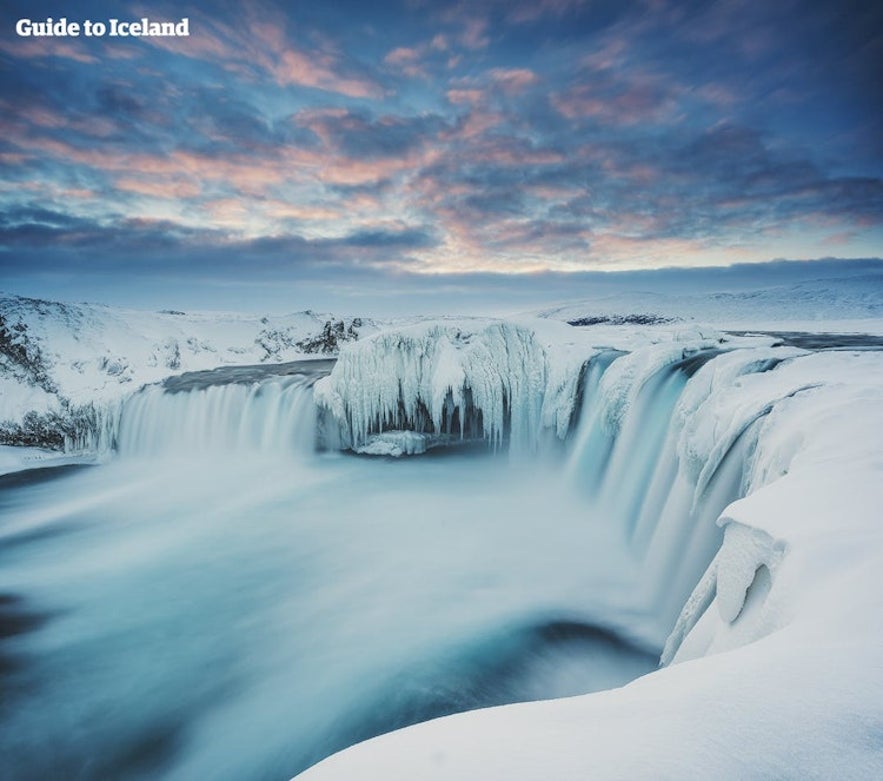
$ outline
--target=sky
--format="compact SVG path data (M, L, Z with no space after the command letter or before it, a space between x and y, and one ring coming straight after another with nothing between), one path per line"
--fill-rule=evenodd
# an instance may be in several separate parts
M0 290L27 295L131 305L282 310L310 307L401 310L470 302L577 297L611 272L645 275L649 269L716 267L781 259L880 258L883 246L883 4L873 1L523 0L155 3L23 2L4 0L0 22ZM74 20L189 20L189 37L18 37L16 21Z

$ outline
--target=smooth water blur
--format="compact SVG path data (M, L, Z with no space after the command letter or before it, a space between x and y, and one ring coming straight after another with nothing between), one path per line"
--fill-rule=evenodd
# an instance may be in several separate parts
M112 435L120 455L125 456L239 453L246 451L265 455L308 454L315 448L315 412L312 390L315 375L271 376L259 382L198 385L193 379L187 391L169 391L162 385L147 386L126 399L121 408L116 430ZM175 378L175 386L183 386L184 378ZM224 370L217 370L197 374L216 375Z
M610 688L655 668L656 660L596 626L638 635L644 618L634 600L635 566L605 524L594 522L554 475L557 466L521 468L498 457L458 454L395 461L328 455L203 453L188 457L130 458L78 470L50 470L0 479L0 774L3 779L284 779L346 745L407 723L474 707Z

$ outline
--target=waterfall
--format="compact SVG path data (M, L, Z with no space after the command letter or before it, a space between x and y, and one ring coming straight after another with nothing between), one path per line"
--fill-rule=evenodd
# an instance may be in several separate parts
M689 345L666 343L628 352L612 349L596 350L579 375L569 369L556 383L537 380L532 391L505 392L508 403L520 402L494 425L497 433L515 426L508 418L524 423L521 440L540 441L543 430L564 434L567 451L564 473L588 502L588 511L616 530L638 564L641 574L638 587L657 620L660 646L685 601L720 546L723 533L715 523L723 508L745 493L744 469L756 443L758 422L772 406L740 411L745 419L700 446L701 423L739 377L770 371L788 356L759 347L723 350L714 342L698 341ZM183 454L263 453L273 455L307 454L315 449L317 437L333 447L334 439L327 436L328 421L318 420L313 385L331 366L307 369L293 364L283 374L280 367L243 367L189 375L143 388L123 401L104 421L99 440L123 457ZM354 352L317 392L321 414L329 415L328 387L337 387L351 428L368 431L368 423L352 422L354 410L370 404L353 402L354 394L387 388L376 377L382 376L400 409L425 407L429 390L416 386L404 395L412 345L377 341L373 351ZM402 415L402 427L420 432L428 425L418 414ZM518 388L516 381L501 369L498 380L486 379L487 387ZM514 342L531 345L534 365L547 361L534 343L523 336ZM378 353L388 364L396 357L398 372L378 372ZM433 387L438 398L452 393L445 381ZM575 424L569 433L564 425L576 405ZM372 407L362 417L374 420L383 417ZM523 369L521 360L507 369L512 375ZM436 411L438 419L433 426L442 427L444 413ZM464 416L470 405L461 401Z
M715 521L726 506L745 494L744 472L756 442L758 420L771 409L747 413L745 423L712 442L706 455L690 454L704 415L710 416L708 398L726 395L728 384L745 375L769 371L781 363L782 357L771 358L760 349L744 350L702 349L689 356L672 352L648 360L638 354L600 353L587 366L582 406L567 466L568 478L588 500L595 515L617 528L639 563L641 574L640 588L657 621L659 637L664 639L692 590L720 546L723 534Z
M122 457L187 453L218 453L257 452L282 455L306 454L315 450L315 429L316 419L312 388L315 377L291 375L247 383L216 384L176 391L160 385L147 386L123 401L105 435Z

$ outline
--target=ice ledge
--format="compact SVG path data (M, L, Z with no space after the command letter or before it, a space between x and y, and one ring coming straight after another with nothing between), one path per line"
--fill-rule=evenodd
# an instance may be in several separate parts
M355 452L361 455L398 457L422 454L432 449L450 446L461 442L460 438L445 435L418 433L411 431L393 430L369 436L365 444L355 448Z
M787 551L787 543L761 530L738 522L724 514L717 522L725 528L721 547L684 606L676 623L666 642L660 661L663 666L713 654L754 641L780 627L780 617L775 608L767 603L780 564Z

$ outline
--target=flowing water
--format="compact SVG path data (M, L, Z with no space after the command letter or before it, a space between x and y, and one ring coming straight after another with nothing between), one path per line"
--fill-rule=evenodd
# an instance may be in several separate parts
M502 703L575 694L618 686L655 668L660 643L685 594L668 595L668 605L654 602L674 551L693 551L679 570L678 590L688 592L715 550L717 529L696 534L690 508L678 510L677 486L662 492L658 470L672 470L665 429L689 372L674 366L647 384L616 439L607 442L588 399L565 465L555 456L528 464L511 462L502 454L455 451L398 461L315 452L314 372L145 389L126 401L114 426L117 456L102 466L33 471L0 478L0 773L2 779L286 779L334 751L381 732L444 714ZM700 514L710 518L738 492L739 474L735 467L716 482ZM658 522L673 525L669 537L650 546L656 524L647 520L650 500L658 504ZM585 385L589 396L614 354L588 369Z

